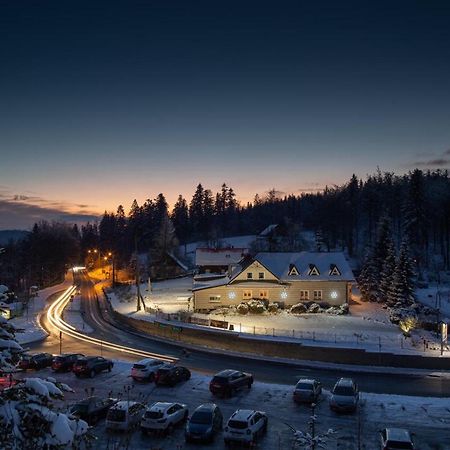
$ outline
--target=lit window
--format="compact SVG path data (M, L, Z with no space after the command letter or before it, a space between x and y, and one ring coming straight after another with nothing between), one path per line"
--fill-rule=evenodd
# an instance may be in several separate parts
M253 279L253 273L252 272L248 272L247 275L247 279Z
M209 297L209 301L212 302L220 302L221 300L221 296L219 295L212 295Z
M260 279L264 279L265 277L265 276L264 272L259 272L258 278Z
M266 290L260 290L259 293L259 298L263 299L267 299L269 298L268 293L268 291Z
M314 297L313 297L315 301L322 300L322 290L314 290L313 293Z
M243 299L246 300L251 299L252 297L252 291L250 290L244 290L243 293Z
M300 300L309 300L309 290L301 290L300 293Z

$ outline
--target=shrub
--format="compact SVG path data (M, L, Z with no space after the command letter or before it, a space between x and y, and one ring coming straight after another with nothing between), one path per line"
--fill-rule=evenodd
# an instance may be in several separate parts
M248 307L247 303L240 303L237 307L236 309L238 313L242 315L246 315L249 311L249 305Z
M255 314L261 314L265 312L266 310L265 303L259 300L252 300L248 302L249 312Z
M313 303L308 309L307 313L318 313L323 311L318 303Z
M307 308L303 303L299 303L295 305L293 305L290 309L290 313L295 314L302 314L307 312Z
M278 303L272 303L268 305L268 312L273 313L277 313L279 311L279 307Z

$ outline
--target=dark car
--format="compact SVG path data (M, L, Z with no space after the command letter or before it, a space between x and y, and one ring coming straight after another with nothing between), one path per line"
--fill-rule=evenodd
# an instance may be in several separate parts
M220 372L216 374L213 378L210 383L209 388L212 394L225 397L231 397L236 391L245 387L250 389L253 383L253 377L251 374L238 371L236 370L228 369Z
M77 377L85 376L89 376L92 378L97 374L101 372L106 370L110 372L113 366L114 365L112 361L98 356L91 357L79 358L73 365L72 371L73 371Z
M317 402L321 394L322 390L320 382L312 379L300 379L296 385L293 394L293 398L295 402L300 403L310 403Z
M106 417L108 411L111 407L117 403L116 399L109 398L103 399L99 397L93 396L79 401L70 407L69 411L70 415L74 417L79 418L85 421L90 425L94 425L96 423L100 420Z
M20 358L18 364L18 368L23 370L32 369L37 370L51 366L54 356L48 353L40 353L35 355L23 354Z
M221 430L223 426L223 416L219 407L215 404L211 403L203 404L196 408L192 416L187 422L185 432L185 438L186 442L213 442L215 434Z
M190 379L191 375L190 371L187 368L179 366L168 366L159 369L156 373L155 378L155 383L158 385L163 385L174 386L178 383L182 381L186 381Z
M52 370L56 372L64 372L71 371L74 364L78 359L86 357L81 354L65 354L54 357L52 364Z

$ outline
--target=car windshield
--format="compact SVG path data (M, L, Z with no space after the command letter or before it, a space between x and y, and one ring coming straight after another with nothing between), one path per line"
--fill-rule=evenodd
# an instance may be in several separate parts
M108 410L107 419L109 420L119 422L125 421L126 415L125 411L120 409L113 409L115 408Z
M412 450L413 448L412 444L407 442L394 441L390 440L389 442L388 440L387 447L389 449L397 449Z
M146 418L153 419L158 419L163 418L163 413L160 411L147 411L145 415Z
M143 364L134 364L133 367L135 369L141 370L146 368L147 367Z
M296 389L301 390L307 390L309 391L313 389L313 388L312 384L306 383L298 383L296 387Z
M352 387L350 386L345 386L340 385L336 386L333 392L333 394L337 395L348 396L352 396L354 395L354 391Z
M239 429L246 429L247 427L247 422L235 420L231 420L228 422L228 426L232 428Z
M226 384L228 381L228 379L224 377L216 376L214 376L212 382L215 383L222 384Z
M199 411L198 412L194 412L190 421L191 423L196 424L210 424L212 421L211 412Z

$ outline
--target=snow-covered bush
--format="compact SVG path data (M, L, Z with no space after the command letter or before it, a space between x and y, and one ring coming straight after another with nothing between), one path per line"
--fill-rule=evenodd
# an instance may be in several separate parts
M292 306L291 307L289 311L290 313L295 314L303 314L307 312L307 308L303 303L299 303Z
M259 300L252 300L248 302L249 312L255 314L261 314L265 312L266 311L266 307L264 302Z
M52 400L63 398L63 391L72 391L70 387L51 378L45 380L38 378L25 378L12 387L4 390L0 393L0 448L7 450L37 449L46 448L50 449L81 448L87 438L88 426L86 422L78 419L72 419L68 415L55 411Z
M236 309L239 314L244 315L248 314L249 310L249 307L247 303L240 303L237 307Z
M267 310L270 313L278 313L280 308L280 305L278 303L274 302L269 304Z
M323 311L319 304L317 303L312 303L309 307L307 311L309 313L319 313Z

